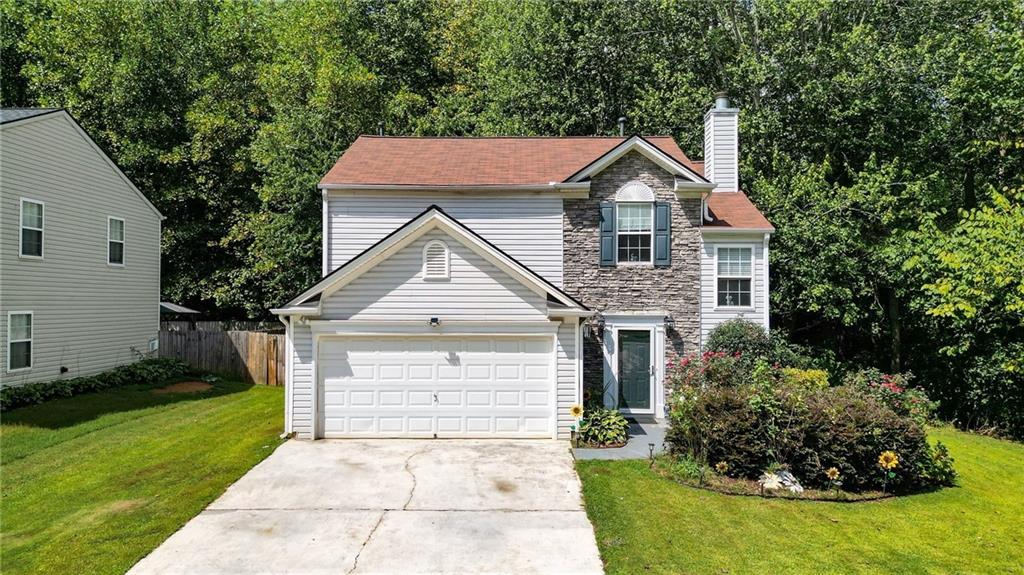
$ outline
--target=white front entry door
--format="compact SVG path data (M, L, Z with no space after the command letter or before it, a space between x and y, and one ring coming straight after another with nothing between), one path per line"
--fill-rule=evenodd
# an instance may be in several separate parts
M551 438L554 432L555 405L553 341L551 337L441 336L421 337L409 336L354 337L323 337L318 344L317 370L319 383L319 435L328 438L357 437L466 437Z

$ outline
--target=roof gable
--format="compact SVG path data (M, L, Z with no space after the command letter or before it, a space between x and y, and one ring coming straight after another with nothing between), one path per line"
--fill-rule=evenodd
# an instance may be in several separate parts
M555 300L567 309L578 311L587 311L585 306L450 216L437 206L432 206L329 274L287 304L285 308L272 311L278 314L319 312L321 304L328 296L346 285L432 230L439 229L491 263L536 293ZM317 308L309 307L315 300Z
M596 158L586 166L565 180L569 182L579 182L591 178L631 152L638 152L674 176L685 178L689 183L703 185L709 190L714 186L695 170L664 151L648 140L640 136L633 136Z

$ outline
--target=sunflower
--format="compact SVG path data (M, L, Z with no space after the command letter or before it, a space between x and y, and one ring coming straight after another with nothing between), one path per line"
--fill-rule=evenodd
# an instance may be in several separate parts
M878 465L883 469L890 470L896 468L899 463L898 455L892 451L888 450L881 453L878 460Z
M727 462L722 461L715 464L715 470L720 474L725 474L729 470L729 466Z
M584 412L583 408L580 404L575 404L570 407L570 414L573 418L578 419L582 417Z
M825 472L825 474L830 481L834 481L839 478L840 474L839 470L834 467L829 467Z

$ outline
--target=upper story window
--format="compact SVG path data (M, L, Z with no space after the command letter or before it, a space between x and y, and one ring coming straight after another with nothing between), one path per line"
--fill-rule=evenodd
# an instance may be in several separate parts
M655 194L650 187L640 181L629 181L618 190L615 197L616 225L616 262L621 263L652 263L653 226Z
M20 213L20 244L19 253L20 257L43 258L44 214L44 202L22 198Z
M753 249L749 247L721 247L717 248L716 260L717 284L717 306L722 307L752 307L752 284L753 274L752 255Z
M8 317L8 371L28 369L32 366L33 313L29 311L24 312L9 312Z
M125 239L125 220L113 217L108 217L108 264L113 265L120 266L124 265Z
M431 240L425 246L423 252L423 277L426 279L448 279L450 276L450 252L448 246L443 241L437 240Z
M653 203L627 203L616 205L617 261L620 263L627 262L634 263L651 263L653 232Z

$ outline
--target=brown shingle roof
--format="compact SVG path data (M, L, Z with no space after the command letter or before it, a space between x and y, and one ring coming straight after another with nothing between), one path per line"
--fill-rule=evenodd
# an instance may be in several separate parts
M743 192L712 192L708 201L708 210L715 220L704 224L706 228L743 228L765 230L775 230L771 224Z
M467 138L392 137L360 136L349 148L321 180L321 185L357 184L474 186L479 185L546 185L552 182L562 182L627 139L620 137L513 137ZM645 139L688 168L693 165L670 136L645 137Z
M493 186L546 185L552 182L562 182L628 139L621 137L416 137L360 136L345 152L322 179L320 185L410 185L433 186ZM771 225L742 192L730 193L715 192L710 195L709 208L716 220L708 227L773 229ZM670 136L650 136L645 139L685 166L703 175L704 163L690 160Z

